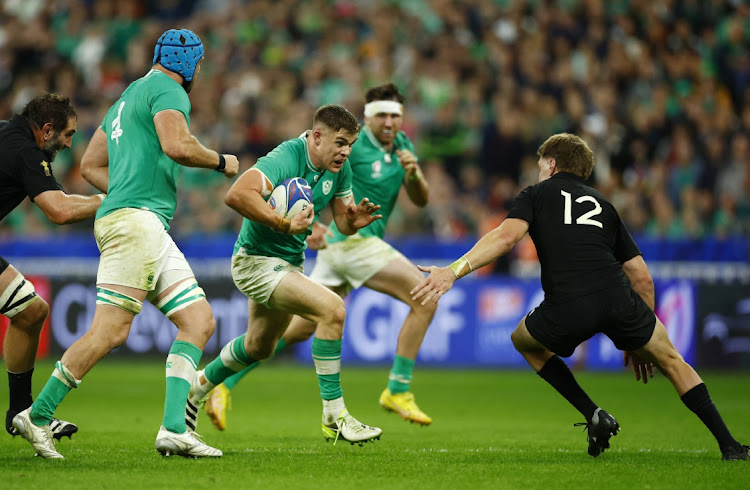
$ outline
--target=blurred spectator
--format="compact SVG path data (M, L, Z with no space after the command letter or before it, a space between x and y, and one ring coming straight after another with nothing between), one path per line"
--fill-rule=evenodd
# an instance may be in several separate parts
M568 131L583 136L595 152L598 164L591 182L612 199L633 232L662 237L699 237L711 233L721 237L750 232L750 8L743 2L672 0L587 1L421 0L397 1L347 0L169 0L98 1L7 0L0 15L0 117L7 118L40 91L57 91L72 97L80 115L73 151L55 163L55 174L77 193L88 190L78 173L80 155L114 97L136 77L151 58L154 42L163 29L180 25L197 31L212 54L201 67L202 91L192 95L192 129L205 144L238 154L245 169L274 146L308 128L315 107L326 102L342 103L361 115L363 89L392 79L407 96L409 111L403 127L413 140L433 190L430 205L423 210L404 204L389 226L390 235L429 234L446 241L484 232L504 217L506 201L537 179L536 147L553 132ZM188 171L182 171L183 187L192 189L181 200L173 225L176 234L232 232L239 224L222 202L227 183ZM45 233L48 225L37 217L33 206L22 205L0 225L0 233ZM84 225L59 232L90 232ZM534 251L523 250L524 260L533 261Z

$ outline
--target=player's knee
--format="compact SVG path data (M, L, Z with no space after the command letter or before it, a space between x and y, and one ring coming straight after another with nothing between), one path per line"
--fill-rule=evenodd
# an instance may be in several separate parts
M412 307L412 311L421 316L425 318L428 322L431 321L434 316L438 306L435 302L430 301L426 304L417 306L416 308Z
M322 322L331 325L340 326L343 330L343 325L345 321L346 314L344 302L341 298L335 297L324 306L324 311L322 319Z
M27 308L12 317L12 325L30 333L37 333L41 331L43 324L49 313L49 304L41 298L37 296L36 300L29 304Z
M114 349L122 346L126 341L128 337L130 324L129 323L126 325L119 325L111 329L111 334L106 337L106 339L101 340L107 344L110 351Z

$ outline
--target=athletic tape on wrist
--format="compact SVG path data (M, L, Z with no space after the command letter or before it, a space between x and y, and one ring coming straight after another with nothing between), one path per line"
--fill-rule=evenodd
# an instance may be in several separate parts
M473 269L469 261L466 256L462 256L457 260L452 263L449 267L456 277L456 278L460 278L464 276L473 271ZM468 266L468 270L465 270L466 266Z
M289 231L291 223L291 220L288 219L280 216L279 222L277 224L275 228L276 231L280 233L287 234Z

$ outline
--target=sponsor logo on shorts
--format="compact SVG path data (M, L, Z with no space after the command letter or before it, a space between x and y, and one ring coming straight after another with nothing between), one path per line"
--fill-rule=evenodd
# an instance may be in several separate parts
M282 270L284 266L281 264L278 265L274 267L274 269L275 272L278 272Z

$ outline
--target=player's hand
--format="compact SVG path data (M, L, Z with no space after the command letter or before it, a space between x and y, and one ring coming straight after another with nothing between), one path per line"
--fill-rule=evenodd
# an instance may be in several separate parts
M223 171L224 174L227 178L231 178L238 174L239 168L239 163L238 158L234 155L228 154L224 154L225 162L225 167Z
M403 167L406 173L407 178L417 173L419 169L416 156L408 149L399 149L401 150L396 150L396 154L402 167Z
M346 218L350 226L356 230L358 230L383 217L381 215L372 214L381 208L381 206L371 203L368 198L363 198L361 202L356 206L352 204L347 207Z
M319 222L314 223L312 227L312 231L311 235L307 237L306 241L310 249L315 250L320 250L327 247L327 241L326 236L334 237L334 235L327 226Z
M286 233L294 235L305 233L309 229L313 222L314 216L314 206L310 205L305 209L294 216L291 220L289 231Z
M628 351L624 351L624 365L627 366L631 360L636 381L642 380L644 384L647 384L649 378L653 378L653 364L645 360L633 352Z
M421 304L424 305L431 300L437 304L440 298L445 293L450 290L456 280L456 276L450 268L441 268L434 266L425 267L417 265L418 269L430 274L411 290L412 299L416 301L423 297Z

